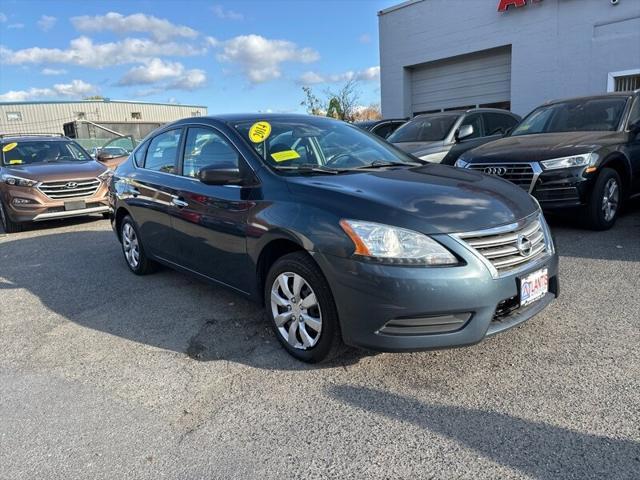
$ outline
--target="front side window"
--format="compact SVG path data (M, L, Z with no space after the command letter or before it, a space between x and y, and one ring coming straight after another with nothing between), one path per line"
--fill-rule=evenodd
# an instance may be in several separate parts
M3 165L23 165L43 163L56 163L80 161L92 161L91 157L81 148L75 143L68 141L27 141L23 142L17 141L4 146L2 150Z
M515 129L512 134L513 136L533 134L580 131L615 131L618 127L628 99L624 97L599 97L601 98L581 99L556 103L538 108L528 115Z
M174 174L176 171L177 155L181 137L182 129L177 129L165 132L155 137L151 140L143 168L155 171Z
M301 119L283 120L268 122L243 122L233 125L239 134L249 143L264 162L278 169L290 169L304 167L316 167L338 171L361 168L368 168L393 164L415 164L416 160L390 145L380 138L357 127L341 122L324 118L310 117Z
M443 140L449 133L453 125L459 116L456 114L446 114L442 115L431 115L423 117L418 117L404 124L388 137L388 141L394 143L439 141Z
M484 113L485 129L487 136L505 134L508 130L512 128L517 124L517 119L509 115L490 112L492 113Z
M238 155L236 151L225 138L212 129L200 127L193 127L188 129L186 140L183 167L183 175L189 177L197 178L201 169L210 166L233 169L238 168Z

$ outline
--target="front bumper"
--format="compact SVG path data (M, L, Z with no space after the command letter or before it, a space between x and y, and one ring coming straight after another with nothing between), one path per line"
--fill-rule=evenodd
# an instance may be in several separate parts
M479 342L486 336L498 333L521 323L536 315L557 297L559 289L557 254L549 255L515 275L493 278L488 268L478 258L465 255L466 265L455 267L408 267L383 265L315 253L314 257L320 266L332 289L340 320L343 339L346 344L382 351L415 351L469 345ZM517 309L502 318L495 317L499 306L519 295L517 279L542 268L547 268L549 277L549 294L527 307ZM403 329L389 328L398 324L404 325ZM453 243L447 246L455 248ZM411 327L412 323L420 327Z
M590 174L584 173L586 167L577 167L573 168L543 171L538 178L534 186L532 194L539 202L541 206L544 210L551 210L583 206L587 204L596 174Z
M13 222L20 223L38 222L53 219L65 218L111 212L108 200L106 187L103 183L93 195L85 197L76 197L63 200L54 200L45 195L36 188L15 187L8 187L0 192L1 197L4 204L6 213ZM77 209L67 209L65 202L82 200L85 204L85 208ZM14 198L27 199L30 203L17 205L12 202Z

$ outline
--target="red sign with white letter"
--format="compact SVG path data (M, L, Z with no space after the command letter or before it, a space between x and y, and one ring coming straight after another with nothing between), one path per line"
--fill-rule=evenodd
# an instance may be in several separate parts
M523 7L527 5L527 0L501 0L499 1L498 10L499 12L503 12L507 11L508 7L512 6L518 8ZM531 0L534 2L539 2L543 0L541 0Z

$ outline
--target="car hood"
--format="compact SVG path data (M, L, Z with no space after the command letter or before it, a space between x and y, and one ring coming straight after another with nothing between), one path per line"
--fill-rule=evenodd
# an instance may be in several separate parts
M618 132L567 132L563 133L535 134L507 137L496 140L474 149L463 157L464 161L477 162L493 162L497 161L510 162L525 162L538 161L592 152L603 146L622 142L622 134Z
M106 171L106 167L95 161L82 162L78 161L76 162L42 163L26 165L13 165L5 167L6 173L33 180L40 181L75 180L79 179L94 178Z
M290 177L290 188L297 200L335 212L343 218L352 218L409 228L426 234L451 233L480 230L516 222L538 211L537 203L522 189L502 179L478 173L435 164L416 167L392 167L363 172L332 175Z
M436 141L432 142L403 142L393 143L394 146L408 153L413 154L417 152L421 152L426 150L433 151L437 151L441 150L444 145L444 141Z

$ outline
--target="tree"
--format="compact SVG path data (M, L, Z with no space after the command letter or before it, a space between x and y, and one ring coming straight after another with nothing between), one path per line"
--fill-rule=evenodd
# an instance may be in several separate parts
M379 104L371 104L371 105L360 108L357 109L354 117L354 121L366 121L377 120L382 119L382 116Z
M310 114L318 116L324 116L327 109L322 107L323 105L320 101L315 95L312 90L310 86L303 86L302 88L305 95L305 99L301 102L301 106L304 106Z
M305 97L301 104L302 106L306 107L308 113L313 115L326 116L350 122L355 120L358 116L358 111L362 109L358 105L360 94L358 87L358 82L352 78L347 81L339 90L327 89L323 92L326 100L319 99L314 93L311 87L307 86L302 87Z

